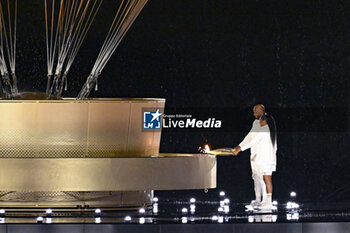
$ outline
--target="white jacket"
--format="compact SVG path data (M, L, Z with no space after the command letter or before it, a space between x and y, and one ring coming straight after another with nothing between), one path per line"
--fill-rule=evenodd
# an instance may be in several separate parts
M251 160L258 164L265 171L276 171L276 162L277 158L276 154L277 150L277 140L275 141L275 145L273 145L270 136L270 131L268 125L261 127L259 123L259 120L255 120L253 123L252 129L244 139L239 145L242 151L247 150L245 149L251 148Z
M256 152L256 148L254 144L251 144L252 141L257 134L258 131L260 131L260 124L258 119L257 119L253 121L251 130L250 131L239 145L242 151L243 151L249 148L251 149L251 157L255 156Z

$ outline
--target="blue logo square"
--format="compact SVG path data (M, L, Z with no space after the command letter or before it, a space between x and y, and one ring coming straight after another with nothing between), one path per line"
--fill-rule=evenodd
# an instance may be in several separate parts
M161 127L161 113L158 108L158 110L156 111L144 111L143 114L143 128L146 129L160 129Z

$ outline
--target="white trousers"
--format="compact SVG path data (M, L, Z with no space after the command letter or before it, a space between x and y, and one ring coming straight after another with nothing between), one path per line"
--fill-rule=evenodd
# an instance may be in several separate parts
M266 187L265 183L263 179L263 174L261 171L261 166L258 165L261 165L257 163L253 160L251 160L252 178L254 182L254 188L256 201L259 202L264 201L264 197L266 197Z

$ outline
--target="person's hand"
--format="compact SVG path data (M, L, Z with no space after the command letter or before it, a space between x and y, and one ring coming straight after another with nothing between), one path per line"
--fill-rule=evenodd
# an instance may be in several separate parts
M241 153L241 149L240 146L238 146L234 148L233 156L237 156L239 153L240 151Z

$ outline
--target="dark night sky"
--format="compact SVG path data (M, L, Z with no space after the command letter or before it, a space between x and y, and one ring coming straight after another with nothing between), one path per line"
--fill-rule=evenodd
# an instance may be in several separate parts
M350 35L349 16L350 4L346 1L237 1L233 0L201 1L170 1L150 0L106 67L99 80L99 91L92 93L91 97L161 97L167 100L166 108L182 107L206 109L212 107L232 109L226 117L237 124L246 126L246 131L250 128L253 117L250 110L243 116L236 116L236 108L250 108L257 103L264 103L267 109L275 109L275 115L287 108L310 108L349 107L349 67L350 63L349 42ZM279 198L285 198L291 189L295 189L303 200L348 200L346 192L334 192L350 183L349 135L349 131L346 127L350 117L345 116L343 122L345 129L340 132L313 132L303 131L283 132L279 133L278 172L274 175L275 195ZM44 0L19 1L17 73L20 91L43 91L46 84L46 63L44 13ZM69 90L64 96L76 96L91 69L111 22L119 1L105 0L69 75ZM195 153L198 146L208 141L215 147L232 147L238 144L246 132L205 132L163 131L161 152L184 152ZM239 158L218 158L218 188L227 190L236 200L248 199L253 196L248 152L243 152ZM329 125L335 118L323 118L320 112L314 111L315 119L320 118L320 126ZM276 118L278 125L292 125L288 118ZM188 191L165 194L188 195ZM308 124L314 118L304 118L304 125Z

